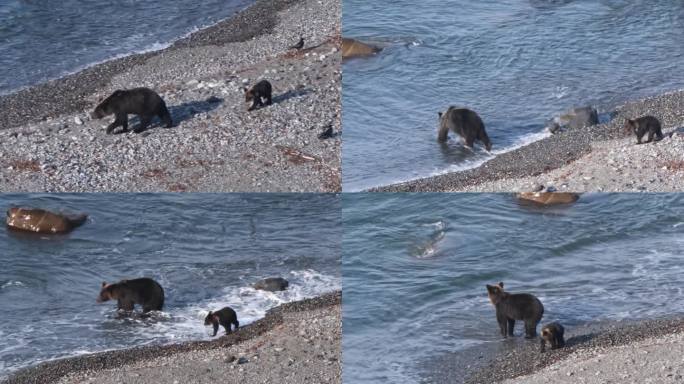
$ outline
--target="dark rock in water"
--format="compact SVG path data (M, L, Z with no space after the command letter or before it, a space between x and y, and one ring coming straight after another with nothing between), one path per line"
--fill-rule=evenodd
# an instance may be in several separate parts
M553 134L569 129L575 129L587 127L595 125L599 123L597 110L592 107L588 106L586 107L574 108L548 121L547 120L546 129Z
M289 283L286 279L278 277L268 278L256 282L253 286L254 289L268 291L273 292L286 290L289 285Z

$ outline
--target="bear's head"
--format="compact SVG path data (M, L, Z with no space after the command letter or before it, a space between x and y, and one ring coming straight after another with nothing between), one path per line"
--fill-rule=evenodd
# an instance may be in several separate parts
M116 90L114 93L99 103L95 109L91 114L91 118L96 119L100 119L106 116L110 115L114 113L114 106L116 103L115 101L119 99L125 93L121 90Z
M100 303L116 299L115 284L107 284L106 282L102 282L101 289L101 290L96 300L96 302Z
M218 316L214 315L214 312L210 311L209 310L209 314L204 319L204 325L211 325L218 321L216 318Z
M248 102L252 101L254 98L254 91L253 89L249 89L245 87L244 89L245 95L245 101Z
M504 290L504 286L503 282L500 282L496 285L486 285L487 290L488 292L488 296L490 301L493 305L497 305L498 303L504 295L505 294Z
M633 119L627 119L625 122L624 127L624 131L627 133L636 133L638 125L636 123Z

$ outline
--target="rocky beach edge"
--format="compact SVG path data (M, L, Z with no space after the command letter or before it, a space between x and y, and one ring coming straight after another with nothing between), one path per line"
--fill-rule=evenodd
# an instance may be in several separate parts
M281 305L268 311L264 318L240 328L237 332L209 341L199 341L157 346L145 346L121 350L115 350L50 361L18 371L2 382L6 384L31 383L189 383L203 383L216 381L232 383L252 383L275 382L295 383L302 382L341 383L341 290L313 298Z

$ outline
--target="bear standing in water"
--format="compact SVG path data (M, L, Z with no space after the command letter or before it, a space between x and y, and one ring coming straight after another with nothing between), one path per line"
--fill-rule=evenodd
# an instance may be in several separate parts
M137 278L139 279L123 280L117 283L108 284L103 281L100 293L97 299L98 304L110 300L117 300L117 307L119 310L132 311L135 304L141 305L144 313L155 310L162 310L164 302L164 291L160 284L149 278Z
M231 324L234 325L236 331L239 327L239 324L236 313L233 309L229 307L224 308L215 312L210 311L205 319L205 326L212 324L214 332L212 336L216 336L218 331L219 325L223 326L227 334L231 334Z
M648 137L645 143L652 142L655 136L656 141L662 140L663 136L660 123L658 119L652 116L638 117L640 118L626 120L624 127L626 131L634 133L637 137L637 144L642 144L642 137L648 132Z
M140 133L147 127L155 116L158 116L168 129L172 127L173 123L169 112L163 99L156 93L150 89L146 88L137 88L129 90L117 90L99 104L90 116L95 119L100 119L111 114L115 114L115 121L107 127L106 133L111 134L114 129L119 126L123 126L123 132L128 131L128 114L134 114L139 116L140 120L140 124L134 130L135 133Z
M481 141L484 145L487 151L491 150L492 146L491 142L485 130L484 124L479 116L474 111L464 108L458 108L451 105L445 113L439 112L440 126L438 137L438 142L443 143L447 141L449 129L460 136L465 146L472 150L475 140Z
M502 282L497 285L486 285L489 299L496 309L496 315L502 337L513 336L515 321L520 320L524 321L525 327L526 338L534 338L536 335L536 328L542 317L545 309L539 299L530 294L512 294L504 291L504 286Z
M272 87L270 83L266 80L262 80L256 84L250 89L244 87L245 97L245 101L248 102L253 101L252 106L248 108L248 111L251 111L255 109L264 105L262 98L266 99L266 105L272 105Z

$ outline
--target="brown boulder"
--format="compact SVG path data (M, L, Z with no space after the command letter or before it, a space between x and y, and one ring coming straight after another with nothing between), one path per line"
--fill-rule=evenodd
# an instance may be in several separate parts
M543 205L551 205L568 204L576 202L579 198L579 194L568 192L522 192L517 194L517 198L522 201Z
M375 54L381 50L380 48L366 44L354 39L348 38L342 38L342 57L345 58L360 57L371 56Z

